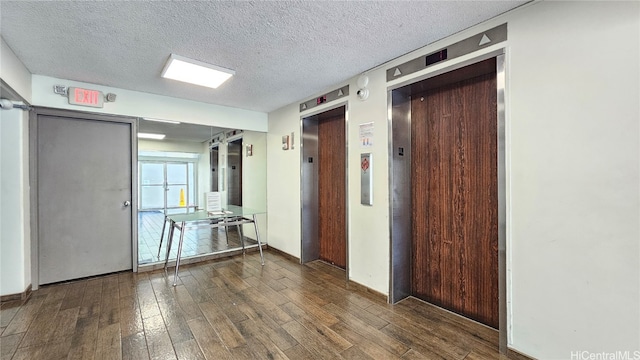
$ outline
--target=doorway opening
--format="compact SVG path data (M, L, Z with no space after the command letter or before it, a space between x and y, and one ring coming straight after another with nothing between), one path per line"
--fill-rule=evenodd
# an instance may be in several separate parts
M198 205L196 195L198 173L197 169L199 154L188 153L139 151L138 174L139 197L138 222L139 231L138 242L138 264L147 264L158 260L158 249L159 237L166 215L194 211Z
M136 270L137 263L134 258L136 249L134 207L136 190L134 180L135 168L134 153L135 119L117 116L109 116L72 111L42 108L36 108L30 120L31 174L33 230L32 234L32 283L35 290L40 285L126 270Z
M236 178L239 182L237 189L246 193L240 199L242 205L258 211L266 208L266 198L264 186L266 171L262 168L265 158L266 134L252 131L234 130L187 123L176 124L148 119L138 119L138 128L140 132L166 135L162 140L139 138L137 155L138 167L136 186L140 195L136 197L138 228L137 244L139 249L137 258L142 271L157 269L166 257L169 232L166 225L165 215L188 213L206 210L208 193L215 191L220 192L222 208L227 206L228 175L232 165L241 176L246 170L249 176ZM202 228L187 229L181 254L182 263L195 262L257 250L257 236L254 225L241 228ZM257 149L255 157L244 159L240 151L246 140ZM228 160L227 151L229 143L239 149L231 151L237 160ZM177 254L177 245L170 248L169 261L175 261ZM265 215L259 214L263 221Z
M188 208L194 208L196 204L195 196L196 162L177 161L150 161L139 161L140 197L140 211L161 210L164 215L172 210Z
M347 269L348 262L347 249L347 171L346 104L330 110L303 118L302 123L302 241L301 263L319 259L342 269Z
M499 55L432 77L390 91L391 133L390 193L391 197L391 251L390 302L394 303L408 296L414 296L500 331L500 347L506 347L505 197L504 162L504 56Z

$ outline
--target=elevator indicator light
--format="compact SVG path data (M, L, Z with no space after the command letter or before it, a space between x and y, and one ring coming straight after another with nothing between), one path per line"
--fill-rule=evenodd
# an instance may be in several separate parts
M443 49L443 50L437 52L426 56L426 66L428 66L439 62L447 59L447 49Z

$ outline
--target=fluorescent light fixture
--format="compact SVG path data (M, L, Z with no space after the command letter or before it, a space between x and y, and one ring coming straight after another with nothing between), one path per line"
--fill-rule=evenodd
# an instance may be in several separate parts
M165 138L166 136L167 135L163 134L145 133L138 133L137 136L139 138L148 139L161 140Z
M207 87L216 88L235 74L235 71L198 61L186 58L175 54L171 54L165 66L161 75L162 77Z
M152 118L148 118L144 117L143 119L149 121L159 122L173 124L179 124L182 122L172 120L158 119Z

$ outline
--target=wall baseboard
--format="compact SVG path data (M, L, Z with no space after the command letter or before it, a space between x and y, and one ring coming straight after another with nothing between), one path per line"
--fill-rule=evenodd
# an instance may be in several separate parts
M270 245L268 245L267 250L270 251L274 252L288 259L289 260L297 263L300 264L300 260L299 258L287 253L283 251L273 247Z
M348 282L348 286L356 290L370 294L373 299L386 303L388 300L388 296L366 286L350 280ZM268 250L278 254L284 257L293 262L300 264L300 260L299 258L287 253L280 250L271 246L268 246Z
M32 286L30 283L27 288L23 292L15 294L4 295L0 296L0 302L19 301L24 301L28 299L31 296L32 292Z
M348 287L355 289L361 292L364 292L371 295L374 300L380 301L386 303L388 302L388 296L378 291L361 284L353 281L354 280L349 280L348 283Z
M516 350L509 348L507 350L507 356L509 359L516 360L535 360L535 358L526 355Z

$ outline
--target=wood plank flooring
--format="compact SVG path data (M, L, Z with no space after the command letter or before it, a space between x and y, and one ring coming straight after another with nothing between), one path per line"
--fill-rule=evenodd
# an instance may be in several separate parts
M172 277L161 271L135 274L128 272L42 287L33 293L29 301L2 303L0 310L0 359L320 359L506 359L497 352L498 332L412 298L389 306L379 296L347 286L343 271L321 262L316 262L302 266L273 251L266 251L265 256L266 265L262 267L257 253L181 267L179 285L173 288Z

